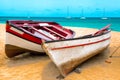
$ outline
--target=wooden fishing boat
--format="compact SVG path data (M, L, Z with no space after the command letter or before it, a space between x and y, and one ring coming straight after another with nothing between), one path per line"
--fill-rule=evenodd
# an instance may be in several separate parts
M109 28L110 25L108 25L105 27L93 34L86 35L81 37L69 39L64 40L60 40L48 41L43 42L42 46L43 48L58 68L60 72L63 76L65 76L69 73L77 66L84 61L95 55L99 53L108 47L110 43L110 39L111 35L110 34L111 30Z
M72 30L64 28L57 23L55 22L47 22L33 21L13 20L14 21L10 20L12 21L7 21L6 26L6 36L5 51L7 56L9 57L13 57L19 54L26 52L39 53L43 53L44 51L41 47L42 40L48 41L57 40L61 40L66 39L73 38L74 34L75 34Z

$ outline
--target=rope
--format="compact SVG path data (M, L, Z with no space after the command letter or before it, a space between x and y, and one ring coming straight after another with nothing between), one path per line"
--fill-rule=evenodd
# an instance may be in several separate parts
M111 59L111 56L112 58L115 53L120 47L119 45L119 48L118 46L116 50L114 50L114 52L109 56Z

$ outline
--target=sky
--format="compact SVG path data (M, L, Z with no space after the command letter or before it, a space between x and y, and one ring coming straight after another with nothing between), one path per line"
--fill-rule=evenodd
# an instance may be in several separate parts
M79 17L83 16L88 17L104 17L102 16L109 17L120 17L120 0L0 0L0 16L5 16L18 17L16 16L23 17L69 17L67 16L72 17Z

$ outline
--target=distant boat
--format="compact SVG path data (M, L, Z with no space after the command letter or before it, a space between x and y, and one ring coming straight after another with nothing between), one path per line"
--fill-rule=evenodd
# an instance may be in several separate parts
M29 15L27 18L31 18Z
M101 19L105 20L109 19L107 17L102 17Z
M81 15L80 19L86 19L86 17L84 15L84 10L82 8L81 13Z
M73 18L69 16L65 18L70 19Z
M103 12L103 14L101 19L105 20L109 19L106 17L106 11L104 7Z
M19 54L26 52L39 53L43 53L44 51L41 47L42 40L49 41L58 40L62 40L66 39L73 38L74 34L75 33L71 30L66 28L64 28L57 23L55 22L49 22L33 21L26 21L28 20L24 21L22 20L14 21L10 20L12 21L7 21L6 26L6 36L5 51L7 56L9 57L13 57Z
M42 44L43 49L44 49L49 56L50 58L55 64L58 68L60 72L63 76L65 76L69 73L81 63L86 60L95 55L101 52L107 48L109 46L110 42L111 34L110 35L111 30L109 28L110 25L107 25L107 26L98 31L93 34L86 35L81 37L69 39L63 40L47 41Z
M79 19L86 19L86 17L82 17Z
M67 17L65 18L70 19L72 18L70 15L69 7L67 7Z

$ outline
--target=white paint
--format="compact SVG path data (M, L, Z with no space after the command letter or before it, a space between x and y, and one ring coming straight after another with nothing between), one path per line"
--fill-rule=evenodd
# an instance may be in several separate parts
M25 33L13 27L10 28L10 29L20 34L24 34Z
M42 49L40 44L37 44L26 40L16 36L9 33L6 33L6 43L4 44L8 44L12 45L26 49L28 49L34 51L40 52L44 52L43 49Z
M39 23L40 26L51 26L47 23Z
M37 30L38 32L35 32L34 35L45 40L50 41L51 41L51 38L54 40L57 40L55 36L52 35L46 31L42 30L38 29L40 30ZM39 31L40 33L38 33ZM42 34L40 34L41 32ZM43 33L44 35L42 35ZM45 34L46 36L44 36ZM48 37L46 37L47 35ZM50 38L48 38L49 36Z
M74 47L72 48L68 48L55 50L51 50L52 48L56 48L60 47L69 46L75 45L82 44L90 43L99 41L110 37L110 33L100 36L92 38L84 39L73 40L67 41L56 42L52 43L54 42L50 43L46 43L45 46L49 52L48 54L49 56L59 69L61 71L60 65L61 67L61 65L70 61L71 63L73 60L80 59L82 60L79 62L77 62L78 64L83 60L85 60L89 58L89 56L93 56L98 53L93 53L93 52L106 47L110 44L110 39L97 43L89 45L81 46ZM74 65L70 64L72 65L71 66L76 66ZM68 65L69 68L70 65Z

